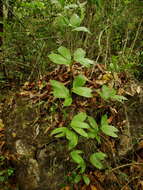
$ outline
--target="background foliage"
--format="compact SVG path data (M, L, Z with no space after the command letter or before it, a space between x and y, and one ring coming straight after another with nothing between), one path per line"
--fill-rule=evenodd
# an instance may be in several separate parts
M82 48L87 51L87 56L96 61L94 63L121 65L138 63L141 55L143 45L141 32L142 22L142 18L141 16L143 12L142 5L142 1L126 0L102 0L95 0L83 1L73 0L69 1L63 0L52 0L48 1L44 0L34 0L30 1L26 0L20 0L16 1L12 0L3 1L4 9L3 22L4 30L1 34L3 37L3 41L1 59L2 64L1 68L1 79L3 75L10 80L12 79L22 81L28 77L32 80L45 74L48 69L52 66L48 57L49 52L54 50L61 45L63 45L70 49L72 52L78 48Z

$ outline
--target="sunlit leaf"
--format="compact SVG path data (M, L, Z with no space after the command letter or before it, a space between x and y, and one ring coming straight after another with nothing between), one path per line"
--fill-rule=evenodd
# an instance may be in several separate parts
M78 48L74 53L74 60L77 61L80 59L85 57L86 53L82 48Z
M102 86L102 91L100 92L98 91L100 95L103 99L108 100L108 99L113 97L116 93L116 90L112 88L112 89L105 85Z
M66 137L69 141L69 145L68 146L69 150L73 148L77 145L78 141L78 137L75 132L72 131L68 129L66 131Z
M74 162L81 165L85 163L84 162L83 158L79 155L83 153L81 150L75 150L70 153L70 154Z
M92 96L92 90L90 88L84 87L76 87L75 89L74 87L72 91L76 94L84 97L91 98Z
M84 66L88 68L89 67L93 64L93 61L87 58L82 58L78 60L79 63Z
M65 100L63 104L63 106L66 106L64 107L69 106L72 104L72 99L69 95L69 97L65 98Z
M105 125L101 126L101 128L102 132L109 136L113 137L117 137L119 136L115 133L118 132L118 129L115 127L111 125Z
M70 21L71 26L76 27L80 26L81 22L81 21L80 17L76 14L75 13L71 16Z
M68 60L69 60L70 63L71 59L71 55L70 50L63 46L60 46L58 49L58 51L62 56Z
M90 127L87 123L75 120L72 120L71 125L72 127L77 128L85 129L89 129Z
M105 154L101 152L97 152L99 153L95 153L90 156L90 161L92 165L99 169L102 169L104 167L101 161L102 161L106 158L106 154Z
M69 64L72 62L69 62L71 61L64 58L64 57L58 54L52 53L48 56L51 61L57 64L71 65Z
M70 155L73 161L78 164L78 167L76 168L80 168L80 173L84 173L85 169L86 169L86 165L84 160L83 159L80 155L82 153L84 153L80 150L75 150L71 152Z
M51 133L51 135L55 135L55 137L59 138L60 137L64 137L66 134L66 127L62 127L54 129Z
M59 98L66 98L70 97L69 91L64 85L64 84L55 80L50 80L51 86L52 84L53 89L54 93L53 91L54 97Z
M101 119L101 126L106 125L108 125L108 118L106 114L102 116Z
M86 118L87 116L85 112L81 112L79 113L73 117L72 121L78 121L83 122Z
M85 184L88 185L90 184L90 180L88 176L87 175L83 175L82 177L84 181Z
M83 130L82 128L72 127L77 133L86 138L88 138L88 133Z
M87 80L87 78L83 75L80 75L76 76L73 82L73 88L80 87L82 87L84 84L85 86L85 84Z
M97 130L98 132L98 126L94 118L90 116L88 116L88 120L92 128Z
M90 67L91 65L92 63L93 65L93 61L87 58L85 58L86 53L82 48L78 48L74 53L74 59L77 63L78 62L82 65L86 67Z
M118 137L118 135L116 134L118 131L118 129L117 128L113 126L108 124L108 120L107 115L103 115L101 119L101 128L102 132L109 136L114 137Z

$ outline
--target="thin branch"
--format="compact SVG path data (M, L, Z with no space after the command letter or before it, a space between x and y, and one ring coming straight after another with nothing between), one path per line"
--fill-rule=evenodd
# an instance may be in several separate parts
M142 165L143 167L143 163L140 163L136 162L134 163L130 163L119 166L108 171L108 173L110 173L122 168L134 165Z

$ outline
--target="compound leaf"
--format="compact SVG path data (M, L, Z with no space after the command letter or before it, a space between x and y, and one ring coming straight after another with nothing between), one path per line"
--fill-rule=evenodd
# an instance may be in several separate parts
M48 56L51 61L57 64L59 64L70 65L71 61L67 59L66 59L62 56L58 54L52 53Z

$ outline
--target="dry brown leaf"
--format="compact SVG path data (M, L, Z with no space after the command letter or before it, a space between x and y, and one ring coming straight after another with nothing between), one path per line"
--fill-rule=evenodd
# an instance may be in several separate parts
M95 80L96 84L102 85L107 83L107 81L105 80L96 80L96 82Z
M124 186L126 187L122 188L122 190L131 190L129 186Z
M4 134L0 134L0 138L6 136Z
M112 121L114 117L112 116L111 115L108 119L108 120L109 125Z
M104 175L101 171L96 170L98 171L96 171L92 174L96 175L94 176L97 177L98 180L102 183L105 179L106 175L105 177L105 173Z
M141 87L139 86L138 85L136 91L139 95L141 91Z
M2 149L6 142L5 141L1 141L3 142L0 142L0 151Z
M140 158L140 160L138 161L143 162L143 140L141 140L138 145L136 153L137 153L137 154Z
M65 190L70 190L70 186L66 186L68 187L65 187Z
M119 88L118 91L118 95L123 95L125 92L126 91L122 88Z
M139 190L143 190L143 181L139 181L138 184L138 188Z

